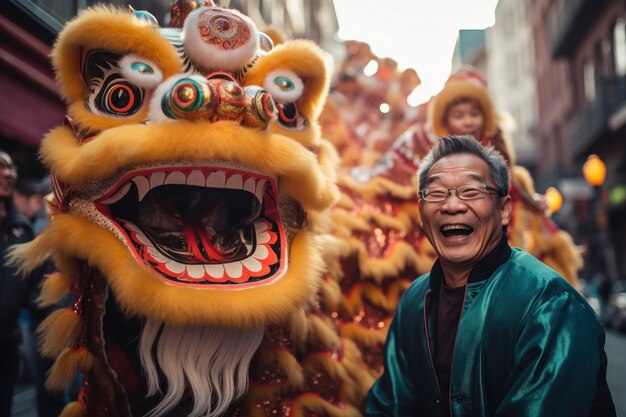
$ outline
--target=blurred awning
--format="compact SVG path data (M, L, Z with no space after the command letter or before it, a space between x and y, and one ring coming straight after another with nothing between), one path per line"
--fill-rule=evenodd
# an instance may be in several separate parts
M33 147L38 147L43 135L53 127L62 124L65 111L65 107L59 97L59 93L49 61L50 48L42 42L1 15L0 18L0 133L7 138L18 141Z

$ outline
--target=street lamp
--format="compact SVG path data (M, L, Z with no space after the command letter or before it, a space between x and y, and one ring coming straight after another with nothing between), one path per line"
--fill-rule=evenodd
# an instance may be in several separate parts
M606 177L606 166L602 160L598 155L590 154L583 166L583 175L587 183L592 186L594 191L590 206L589 214L590 218L589 225L589 263L591 275L599 272L603 273L606 268L606 259L604 255L603 244L605 240L602 228L598 223L598 217L600 214L601 196L601 187Z
M595 154L590 154L587 159L583 166L583 175L585 179L588 184L595 188L601 187L606 177L606 166L602 160L599 156Z
M551 186L546 189L544 196L547 201L548 206L550 210L550 213L557 213L561 209L563 201L562 195L556 187Z

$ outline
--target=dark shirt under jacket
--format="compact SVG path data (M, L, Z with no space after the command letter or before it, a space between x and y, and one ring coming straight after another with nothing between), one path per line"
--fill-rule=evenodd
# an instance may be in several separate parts
M445 416L450 416L449 396L450 392L450 379L454 348L457 331L465 296L465 287L449 288L445 286L443 272L438 260L432 272L435 276L430 280L439 279L439 284L438 309L435 359L435 366L439 387L442 397L442 409ZM491 274L509 259L511 250L505 238L503 238L496 248L474 266L467 281L475 282L487 279Z

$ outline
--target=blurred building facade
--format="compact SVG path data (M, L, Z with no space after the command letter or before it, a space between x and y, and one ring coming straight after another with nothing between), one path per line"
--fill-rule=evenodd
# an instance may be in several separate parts
M513 138L520 163L534 172L535 188L541 192L554 185L563 193L564 206L555 216L555 220L572 234L577 244L588 246L595 238L594 233L606 234L604 272L614 278L626 278L626 153L624 145L626 141L626 3L616 0L500 0L495 10L496 24L486 30L486 78L498 109L510 113L517 125ZM599 154L607 166L607 176L600 198L582 177L582 166L588 155ZM453 62L462 55L456 50ZM589 226L594 216L594 228Z
M303 38L312 40L334 56L343 52L343 48L336 39L335 35L339 29L337 17L332 0L222 0L215 2L224 7L235 8L250 16L261 29L266 26L273 26L283 31L288 38Z
M65 112L49 61L50 46L55 35L42 24L37 24L19 4L4 0L0 5L0 92L0 147L12 155L18 167L19 175L44 177L44 169L37 160L36 154L41 136L52 127L62 123Z
M568 122L573 110L573 87L569 61L562 59L556 59L552 56L551 43L551 28L554 23L552 16L558 11L554 0L526 0L530 14L530 19L534 36L535 76L536 81L538 122L537 127L537 148L541 150L538 154L536 177L538 189L543 191L549 186L557 184L560 179L576 175L580 176L580 172L576 172L571 155L568 126Z
M589 154L598 154L607 165L607 176L602 188L598 218L601 234L605 229L609 236L612 250L607 254L607 273L615 278L626 278L626 149L624 145L626 141L626 3L616 0L554 0L553 28L551 39L551 52L555 59L567 59L570 63L573 88L573 112L569 121L568 130L572 160L580 167Z
M97 0L5 0L0 3L0 112L0 148L7 150L13 156L22 175L42 177L46 171L37 158L37 152L42 136L52 127L62 124L65 111L49 60L50 48L62 26L80 10L96 3L107 3L125 7L130 3L136 10L148 10L163 24L167 21L171 0L115 0L102 2ZM343 48L336 40L335 35L339 27L332 0L214 0L215 5L237 9L250 16L261 29L272 25L284 33L286 38L305 38L313 40L337 57L343 52Z
M485 34L485 30L481 29L471 30L467 30L461 29L459 32L453 53L452 62L452 73L460 66L467 65L474 67L484 76L486 76L487 66L487 54Z
M569 204L559 216L568 223L578 242L586 245L596 239L593 233L608 234L603 259L595 261L603 265L604 273L614 278L626 278L626 152L623 145L626 138L626 3L616 0L527 0L530 6L535 45L539 125L538 182L544 186L553 185L565 190L564 199ZM582 178L582 166L588 156L595 153L599 155L607 164L607 178L598 195L590 191ZM595 222L590 229L589 222Z
M531 172L535 172L538 136L537 81L535 71L535 61L533 31L529 2L514 0L500 0L495 11L496 23L486 30L487 69L486 74L496 107L499 111L508 113L513 119L515 127L511 135L515 147L518 163L528 168Z

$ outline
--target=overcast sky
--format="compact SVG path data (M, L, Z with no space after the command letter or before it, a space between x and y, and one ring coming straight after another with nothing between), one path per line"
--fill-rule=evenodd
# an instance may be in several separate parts
M459 29L483 29L494 24L494 10L499 0L333 0L339 23L339 37L343 40L359 40L369 43L374 53L380 57L391 57L398 62L400 69L415 68L423 82L412 99L417 103L423 102L441 89L451 70L451 59Z

